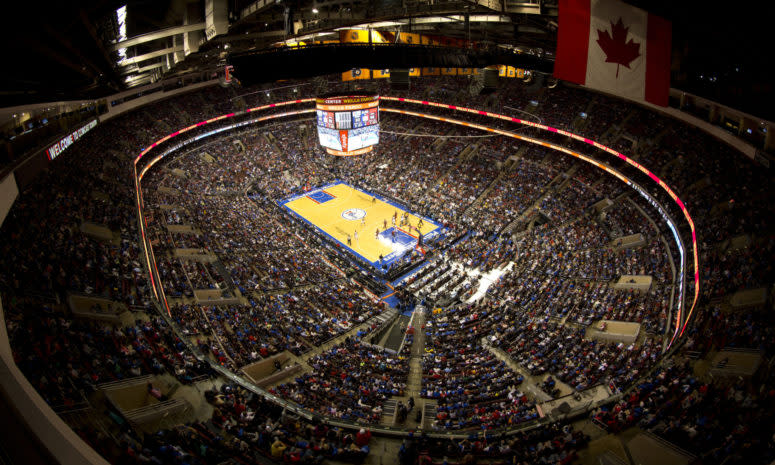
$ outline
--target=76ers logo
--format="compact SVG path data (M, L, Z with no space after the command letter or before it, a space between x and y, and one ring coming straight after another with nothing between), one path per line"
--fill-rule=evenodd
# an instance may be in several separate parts
M366 216L365 210L356 208L351 208L343 211L341 215L344 219L353 221L361 219Z

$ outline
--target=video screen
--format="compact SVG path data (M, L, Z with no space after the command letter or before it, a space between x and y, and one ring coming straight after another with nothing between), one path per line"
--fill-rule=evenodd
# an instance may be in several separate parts
M378 108L371 108L363 110L355 110L351 112L333 112L321 110L317 110L317 126L332 129L350 129L363 127L378 124L379 120L378 113Z
M321 146L335 150L345 152L358 150L362 148L378 144L379 140L379 125L372 125L349 130L339 130L322 127L318 127L318 135Z
M320 145L324 147L329 148L334 150L343 151L342 144L340 138L339 131L325 127L318 127L318 133Z
M379 140L379 126L377 125L368 126L359 128L349 131L349 137L348 150L351 151L378 144Z
M344 96L318 99L318 107L316 111L316 120L319 142L323 147L333 151L346 153L360 151L375 145L379 143L379 110L377 104L377 96Z
M336 127L334 117L334 113L329 111L317 110L317 126L322 127L333 129Z
M373 125L378 123L378 108L370 108L363 110L356 110L352 112L353 128L358 128L366 126Z
M336 125L336 129L351 129L352 125L351 112L336 112L335 115Z

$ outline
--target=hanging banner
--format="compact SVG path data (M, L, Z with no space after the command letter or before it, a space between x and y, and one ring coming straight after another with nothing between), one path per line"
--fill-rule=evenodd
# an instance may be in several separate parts
M397 40L395 40L396 43L417 45L421 44L421 38L420 34L400 32L401 33L397 33Z
M342 81L366 80L371 78L370 70L365 68L356 68L349 71L342 73Z
M390 73L389 69L377 69L375 70L371 70L371 78L374 79L390 78Z
M365 43L369 43L369 30L364 30L349 29L345 30L339 31L340 43L357 43L361 44ZM387 43L387 41L379 31L371 30L371 43Z

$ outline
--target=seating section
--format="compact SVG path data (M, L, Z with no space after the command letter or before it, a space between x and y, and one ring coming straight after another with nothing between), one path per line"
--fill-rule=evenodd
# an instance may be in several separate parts
M773 204L760 189L770 183L771 174L703 132L657 113L603 95L561 85L531 95L520 82L503 82L494 98L469 95L464 80L442 77L413 80L411 94L509 114L516 107L548 124L600 141L633 157L670 185L691 211L699 244L700 298L693 321L674 353L662 350L674 334L678 292L693 296L693 282L680 283L680 254L670 229L658 210L622 182L586 163L548 148L415 117L383 112L381 142L369 155L333 159L319 147L312 122L280 120L261 126L246 126L198 141L157 163L142 179L143 223L152 254L147 262L136 215L132 160L144 148L174 130L232 110L234 91L213 86L112 118L86 134L20 195L0 229L0 289L9 337L17 365L48 404L68 420L83 438L113 463L252 463L256 461L362 461L369 453L369 430L390 419L391 399L415 395L426 405L426 426L435 432L472 433L468 439L431 440L418 432L400 447L401 460L470 463L476 458L498 463L571 463L589 438L563 422L545 424L509 437L498 433L533 423L542 413L540 392L556 398L558 387L574 395L600 385L621 397L597 405L589 420L614 433L637 425L699 456L703 463L772 462L773 378L765 368L751 379L717 380L704 375L708 355L725 348L757 351L765 367L772 365L774 321L766 308L731 309L729 298L737 291L771 287L774 279ZM448 234L427 246L428 254L397 266L415 273L397 288L361 270L361 265L278 207L279 199L336 179L377 192L443 224ZM87 407L98 385L145 375L170 376L201 391L213 414L142 435L132 432L116 443L96 424L77 424L65 413ZM594 156L645 187L677 222L685 246L692 235L674 201L628 164L584 143L501 120L466 113L466 119L534 137ZM310 421L217 375L214 368L234 371L281 353L303 368L270 390L279 397L315 413ZM398 311L424 310L425 324L408 332L400 355L365 342L392 322L395 313L381 297L395 291ZM62 303L72 294L104 298L130 310L111 324L74 317ZM642 331L632 344L601 341L589 336L600 319L639 323ZM249 106L312 95L314 86L295 81L269 96L248 88L240 98ZM629 290L612 287L625 274L651 277L649 289ZM352 423L352 429L324 425L323 416ZM686 249L684 276L694 276L693 261ZM381 95L404 95L383 82L379 83ZM642 242L631 248L621 238L642 234ZM450 117L450 110L428 106L427 113ZM147 279L147 265L161 281L159 288ZM192 137L218 126L214 124L188 133ZM385 106L416 109L407 103L391 102ZM158 295L170 305L159 314ZM611 202L601 212L593 206L606 199Z
M478 306L453 310L435 312L427 331L432 343L427 345L423 363L423 387L421 396L436 400L438 406L433 427L440 430L446 429L495 428L514 425L538 417L535 407L519 389L523 379L480 344L479 340L482 336L478 331L481 318L485 317Z
M385 402L391 396L404 396L408 369L406 361L401 357L381 351L379 347L372 347L356 340L348 340L312 358L308 362L313 371L295 379L295 383L280 385L271 391L276 394L316 411L340 419L369 424L378 422Z

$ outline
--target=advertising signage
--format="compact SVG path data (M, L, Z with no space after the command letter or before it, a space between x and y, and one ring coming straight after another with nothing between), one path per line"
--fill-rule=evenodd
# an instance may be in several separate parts
M47 149L46 152L49 160L53 160L78 139L96 126L98 122L96 118L90 122L59 140L59 141Z

